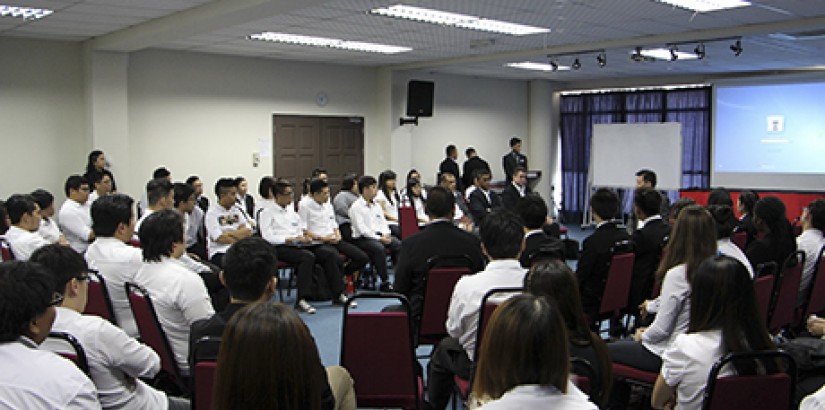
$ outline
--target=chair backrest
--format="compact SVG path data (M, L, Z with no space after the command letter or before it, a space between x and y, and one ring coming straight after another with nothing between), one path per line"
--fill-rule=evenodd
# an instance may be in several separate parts
M401 240L405 239L413 234L418 232L419 228L415 208L410 206L400 206L398 210Z
M814 270L814 274L808 294L808 298L806 298L806 303L802 320L806 320L810 315L825 311L825 255L822 254L825 252L825 246L818 253L819 257Z
M436 344L447 335L445 324L453 289L458 281L463 275L472 274L472 262L468 256L462 255L455 257L434 257L427 261L428 269L424 279L426 283L419 332L419 344Z
M2 261L9 261L16 260L11 250L10 244L8 242L4 237L0 237L0 256L2 256Z
M90 270L88 275L92 278L89 282L87 296L87 302L83 313L100 316L115 325L117 324L112 304L104 278L98 272Z
M182 381L180 370L168 340L158 318L150 297L146 290L135 284L126 282L125 287L132 312L142 341L153 349L159 355L161 362L161 368L174 378L176 383L181 387L186 389Z
M599 312L600 314L618 311L626 307L628 302L635 258L635 253L620 253L612 256L608 272Z
M767 327L770 314L771 297L775 281L775 275L765 275L757 278L754 282L754 289L759 311Z
M731 241L744 252L745 250L747 239L747 232L743 230L742 231L738 231L734 233L731 237Z
M350 300L369 298L391 298L400 300L405 311L397 312L387 312L353 313L348 303L344 309L340 362L349 372L358 387L356 391L356 400L361 407L383 407L418 408L421 399L415 354L413 347L409 302L402 295L391 293L358 294Z
M205 336L199 339L195 342L194 351L192 356L195 360L192 371L193 399L192 406L194 410L210 410L212 406L212 395L215 381L214 381L217 368L217 363L213 360L198 361L198 351L204 348L208 345L219 345L221 341L221 337Z
M594 368L590 362L585 359L578 357L570 357L571 367L571 381L583 392L588 395L593 403L601 403L602 395L602 391L601 382Z
M770 319L768 328L773 332L777 331L783 327L793 324L795 320L795 310L800 284L805 255L803 251L798 251L787 259L784 264L781 274L777 279L775 286L775 304Z
M63 332L50 332L45 342L40 346L46 349L52 351L61 356L70 360L76 364L79 369L89 376L90 372L87 357L83 348L79 341L71 334Z
M503 296L508 294L512 295L523 292L523 288L494 288L485 293L482 299L478 316L478 323L474 357L473 363L477 363L480 348L483 336L490 319L492 315L499 305L504 302L506 298L502 299Z
M713 367L708 378L704 395L703 410L708 410L744 408L780 410L793 409L794 395L796 379L796 364L790 355L781 351L762 351L764 352L730 353L722 357ZM763 371L759 374L749 375L719 376L721 371L743 361L761 361L761 368L765 368L764 364L773 361L777 368L774 372Z

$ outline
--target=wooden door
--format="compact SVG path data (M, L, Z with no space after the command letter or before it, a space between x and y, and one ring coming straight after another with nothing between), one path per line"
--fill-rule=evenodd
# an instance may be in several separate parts
M320 141L321 153L320 164L328 171L331 194L337 193L340 188L344 174L353 172L363 175L363 119L359 117L352 117L348 118L341 117L337 118L321 118L321 137Z

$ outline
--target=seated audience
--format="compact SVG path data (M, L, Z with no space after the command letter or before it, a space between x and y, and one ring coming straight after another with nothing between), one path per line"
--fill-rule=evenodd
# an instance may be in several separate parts
M241 209L245 212L248 220L253 220L255 207L255 202L253 196L248 193L248 182L244 177L240 176L234 179L234 183L237 191L236 194L236 202Z
M60 230L57 223L54 219L55 212L53 195L49 192L43 189L37 189L30 194L40 208L41 219L40 226L38 230L38 234L50 243L58 243L62 245L68 245L68 243Z
M703 408L704 394L709 373L714 363L726 353L768 350L775 348L758 309L752 280L743 265L733 258L721 255L704 260L697 268L691 282L689 327L687 333L679 335L665 351L662 357L663 364L654 388L650 404L655 408L667 407L687 410Z
M192 175L186 179L186 184L191 185L195 190L196 199L198 206L204 214L208 211L209 207L209 200L203 193L203 183L200 178L196 175Z
M0 401L6 409L51 409L84 410L101 408L94 384L75 364L51 352L36 348L47 338L55 320L56 312L55 306L61 303L63 296L54 291L54 280L46 269L40 265L21 261L13 261L0 264L0 361L3 369L0 373Z
M276 255L270 244L260 238L251 237L240 240L231 246L225 255L225 267L221 277L231 295L231 303L222 311L215 314L211 318L195 322L192 326L190 340L190 367L198 361L216 361L219 353L214 344L206 344L195 350L195 343L204 336L220 338L228 323L237 312L248 305L268 302L274 294L276 286ZM355 409L354 396L351 392L353 382L344 369L338 366L327 368L328 383L326 379L321 387L321 408L326 410L337 409ZM349 400L345 403L339 402L338 407L328 382L335 382L335 390L349 390L350 394L344 394L340 399Z
M554 302L559 311L566 329L570 356L584 359L593 367L595 382L600 388L603 400L608 397L612 379L612 364L605 342L596 334L590 330L583 313L579 296L579 291L574 272L569 268L563 260L540 261L532 267L525 280L525 290L537 296L543 296Z
M5 208L5 202L0 199L0 236L6 233L11 224L11 223Z
M16 194L9 197L6 201L5 205L11 224L4 236L9 244L11 252L17 260L27 261L32 253L36 250L50 243L37 233L41 219L39 206L30 195L24 195Z
M425 195L420 180L416 178L412 178L408 180L406 188L401 195L403 205L410 206L414 208L418 224L425 224L429 221L425 209Z
M763 235L761 239L754 240L747 248L745 252L755 270L759 272L759 265L769 262L774 262L779 270L783 269L785 260L794 253L797 249L793 234L791 225L786 216L786 208L784 204L778 197L768 196L759 200L754 207L754 222L759 232Z
M395 291L406 296L410 303L414 324L419 322L423 307L427 271L430 267L428 262L432 257L442 257L441 266L452 266L457 263L462 267L464 262L462 256L467 255L470 271L476 272L482 269L484 261L479 241L476 237L458 228L452 224L455 196L443 187L437 186L430 190L426 206L427 213L432 220L426 228L410 236L402 242L399 262L395 269Z
M526 169L519 166L513 172L512 179L504 189L501 194L501 201L503 206L507 209L514 209L519 199L533 192L527 184Z
M476 409L491 410L517 409L524 410L555 409L573 410L598 409L569 379L570 367L568 349L568 341L563 318L557 307L544 298L530 294L523 294L514 297L504 303L493 313L481 343L478 367L471 392L473 405L482 404Z
M135 283L135 275L142 265L142 256L141 249L126 244L134 237L135 220L133 210L133 200L129 196L121 194L116 194L101 198L92 205L91 213L92 217L92 228L96 237L85 253L85 258L89 266L97 271L104 278L117 323L130 336L136 338L139 334L124 287L127 282Z
M117 191L114 177L111 171L106 167L108 166L105 155L101 150L94 150L89 154L86 169L86 173L82 176L91 182L91 181L95 180L95 175L108 175L111 184L111 188L110 192L114 192Z
M528 268L534 263L540 260L553 259L564 260L564 246L559 238L547 234L543 228L547 225L556 225L554 230L558 230L558 224L553 223L548 216L548 208L543 199L538 194L529 194L524 197L518 199L515 206L515 211L521 218L524 223L525 239L525 246L519 258L522 267ZM515 178L519 178L517 172Z
M582 251L578 263L576 273L581 294L584 313L592 317L598 312L603 294L614 246L619 242L627 240L629 236L625 230L620 228L617 223L612 220L619 210L619 200L615 192L606 188L600 188L591 196L590 205L592 217L597 224L594 232L583 241Z
M746 268L752 279L755 276L754 271L744 252L730 240L737 223L737 221L730 206L726 205L709 205L707 208L713 217L717 231L717 248L719 253L725 255L735 258Z
M174 192L172 182L164 178L159 178L148 181L146 185L146 206L141 217L137 220L135 228L138 232L143 221L154 212L164 209L169 209L173 208L174 202Z
M353 240L356 245L367 254L371 261L374 270L381 280L380 290L387 292L393 291L392 285L389 281L388 270L386 258L386 249L390 250L392 259L396 259L401 247L401 241L396 237L391 235L391 231L380 205L376 204L374 200L378 192L377 182L372 176L362 176L357 183L361 195L350 207L350 214Z
M805 258L798 297L798 305L801 305L809 296L809 289L812 283L817 265L822 255L823 247L825 244L825 238L823 238L823 232L825 232L825 199L818 199L811 202L807 207L803 209L801 220L803 231L796 239L797 244L797 248L805 253Z
M190 185L178 182L173 184L173 208L184 216L184 225L186 240L187 251L197 245L200 232L203 227L203 214L197 206L194 188Z
M89 204L93 203L97 198L108 195L112 193L112 182L109 175L102 173L94 173L89 181L91 190L88 200Z
M400 232L398 214L398 208L400 205L400 197L396 188L397 178L396 173L390 170L386 170L379 175L378 184L378 190L373 201L380 206L392 235L397 238L400 238Z
M185 241L183 233L183 217L172 209L165 209L153 213L144 222L139 231L144 263L135 276L135 283L146 290L151 298L159 321L167 337L176 361L183 375L189 375L188 361L189 333L191 325L196 321L210 317L215 313L204 283L198 275L181 264L178 259L185 253Z
M724 188L718 187L720 188L715 188L710 191L708 198L707 206L716 205L725 205L733 207L733 202L730 194L728 190Z
M405 181L405 185L401 189L399 192L399 196L402 202L408 202L409 189L407 188L412 180L418 180L420 183L422 180L420 173L414 168L408 171ZM423 190L423 186L420 194L423 200L426 201L427 194L425 190Z
M260 233L260 214L265 209L275 206L275 198L272 189L273 185L276 183L276 179L270 176L263 176L259 182L258 191L262 199L262 200L256 202L256 208L254 214L250 216L255 220L255 225Z
M347 371L339 366L328 368L325 375L316 346L309 330L293 310L281 304L255 303L242 308L229 321L223 333L220 351L218 356L212 407L217 410L232 409L299 409L316 410L333 408L324 402L322 392L326 392L326 378L332 386L337 408L354 410L356 406L352 380Z
M670 233L670 227L659 214L662 199L660 193L650 188L637 188L634 193L634 213L639 221L638 228L633 232L631 239L635 256L628 306L635 307L651 296L655 280L655 271L659 265L666 239Z
M222 257L231 244L252 234L252 228L243 211L236 206L236 189L233 178L221 178L216 182L215 191L217 202L210 207L205 216L205 223L207 234L207 248L210 261L218 266L222 266Z
M352 241L352 233L351 220L349 216L349 207L359 198L358 178L357 174L351 173L345 175L342 182L341 190L335 196L333 200L333 206L337 223L341 232L342 238L346 241Z
M457 178L455 175L448 173L442 173L439 180L439 185L452 193L455 199L453 222L462 229L471 233L473 229L473 224L470 212L465 199L461 192L457 190L456 186L457 182Z
M737 202L737 210L740 215L738 227L738 230L746 232L746 240L745 249L755 239L758 231L754 223L753 214L753 210L759 199L758 194L754 191L747 190L741 191Z
M99 316L82 314L87 302L89 277L87 265L83 257L70 249L57 245L49 245L34 252L31 260L45 266L50 272L55 282L55 291L63 295L63 300L58 307L52 331L64 332L76 337L84 349L88 363L91 378L97 388L99 401L104 409L190 409L188 400L171 397L147 385L141 378L152 379L160 371L160 358L154 350L129 336L122 330Z
M655 189L657 184L657 176L655 172L649 169L641 169L635 173L636 181L636 189L644 188ZM670 215L669 224L675 222L678 209L674 215L670 211L670 200L665 191L659 191L662 200L660 206L659 215ZM628 232L631 233L639 228L639 220L632 211L627 226Z
M681 210L686 207L692 205L696 205L696 201L689 197L682 197L675 201L669 210L668 217L668 224L672 226L675 225L676 221Z
M159 167L153 171L152 180L159 179L167 179L171 184L172 180L171 172L167 168L163 167ZM145 211L148 205L147 192L144 192L141 198L138 203L138 220L142 216Z
M490 190L491 175L489 170L485 169L478 169L476 177L476 188L469 195L469 205L470 211L476 224L481 224L486 216L493 211L502 208L501 199L497 193Z
M78 175L72 175L67 178L64 187L64 191L67 197L67 199L60 208L58 215L58 220L60 229L64 234L72 249L80 253L85 252L91 241L94 240L94 234L91 228L91 220L88 201L89 191L89 186L88 181Z
M524 234L522 223L515 214L503 210L493 212L485 218L480 227L481 247L483 253L490 261L484 270L472 275L462 277L454 288L449 306L446 327L449 337L443 339L436 348L428 365L428 395L431 408L440 410L445 408L453 391L454 376L469 379L475 353L479 310L483 296L493 288L522 288L526 271L517 261L522 248Z

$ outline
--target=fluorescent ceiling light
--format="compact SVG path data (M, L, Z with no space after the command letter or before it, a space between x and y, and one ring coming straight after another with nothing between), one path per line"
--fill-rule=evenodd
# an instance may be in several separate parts
M262 32L264 33L253 34L248 37L249 39L300 45L309 46L334 48L353 51L358 51L385 54L393 54L411 51L413 48L356 41L348 41L339 39L270 32Z
M53 13L53 11L48 9L31 8L27 7L16 6L0 5L0 17L13 17L27 19L39 19L47 16Z
M656 0L656 1L687 9L697 12L709 12L747 6L751 5L751 1L739 0Z
M441 25L497 33L519 36L551 32L551 29L507 22L474 16L404 5L399 4L387 7L372 9L369 13L386 16Z
M533 62L526 61L522 62L514 62L505 64L505 66L509 67L529 70L550 72L555 71L569 71L571 68L568 66L557 65L555 69L554 69L553 65L545 63L539 63Z
M672 58L671 49L667 48L658 48L656 49L644 49L640 50L640 54L644 57L670 61ZM679 60L699 59L697 55L693 53L680 51L675 51L675 53L678 57L678 61Z

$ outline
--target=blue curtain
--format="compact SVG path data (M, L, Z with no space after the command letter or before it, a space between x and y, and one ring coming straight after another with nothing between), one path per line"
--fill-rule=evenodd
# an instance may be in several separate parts
M710 172L710 143L711 87L689 89L600 93L562 96L560 103L561 166L562 172L562 205L563 215L569 221L580 220L589 193L586 192L593 124L614 123L641 123L678 122L682 123L683 143L682 188L708 188ZM619 190L626 214L632 207L632 193ZM674 192L669 194L673 201L678 194Z

